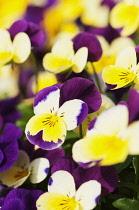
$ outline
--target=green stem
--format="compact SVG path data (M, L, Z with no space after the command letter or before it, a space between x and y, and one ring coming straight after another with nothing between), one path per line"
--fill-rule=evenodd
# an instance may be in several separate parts
M80 139L84 138L83 137L82 128L82 124L80 124L79 127L79 131Z
M95 80L97 85L100 92L101 94L103 92L101 88L100 82L97 74L94 66L92 62L92 66L94 73Z
M134 160L133 164L134 162L135 174L135 184L136 186L139 185L139 155L135 156ZM139 199L139 192L137 192L136 195L136 199Z
M65 78L67 80L71 74L72 73L72 69L71 71L70 69Z
M126 188L127 188L136 192L139 192L139 185L133 184L135 183L123 182L119 182L118 185L119 188L123 188L121 187Z
M31 57L34 67L35 71L36 83L36 94L38 91L38 80L39 68L36 58L36 57L33 51L31 51L30 57Z

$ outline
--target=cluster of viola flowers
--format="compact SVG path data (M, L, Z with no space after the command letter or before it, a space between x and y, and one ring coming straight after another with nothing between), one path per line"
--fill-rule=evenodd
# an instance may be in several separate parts
M6 1L0 1L0 15L1 19L0 26L0 210L7 210L116 210L139 209L139 0L46 0L38 1L34 0Z

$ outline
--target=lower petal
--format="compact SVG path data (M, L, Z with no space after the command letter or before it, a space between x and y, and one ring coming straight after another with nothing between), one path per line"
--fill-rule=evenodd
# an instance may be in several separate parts
M78 202L74 200L74 199L58 193L51 193L47 192L49 193L45 193L41 195L37 201L36 206L37 206L37 210L64 210L62 209L67 210L78 210L80 209L79 206Z
M136 75L131 72L130 70L122 68L118 66L112 65L109 66L104 68L102 73L102 77L105 83L111 84L112 85L116 85L116 87L112 89L117 89L123 87L127 85L133 81Z
M65 123L62 118L56 116L51 114L40 114L31 118L28 123L27 123L25 132L27 136L28 139L32 144L37 145L43 149L49 150L52 149L56 148L61 145L64 141L66 136L66 127Z

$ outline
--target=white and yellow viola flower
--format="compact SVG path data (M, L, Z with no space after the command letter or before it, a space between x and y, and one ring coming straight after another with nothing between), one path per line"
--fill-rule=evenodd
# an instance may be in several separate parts
M82 72L86 64L88 55L88 49L85 47L80 48L75 54L73 47L73 43L70 39L64 38L61 39L57 40L55 44L53 45L51 53L47 53L44 57L43 60L43 67L47 70L56 74L64 71L70 68L72 68L72 71L76 73L78 73Z
M82 132L83 136L85 136L87 132L87 131L89 128L90 122L99 116L100 114L101 113L105 110L113 106L115 106L114 102L108 97L106 95L102 94L101 95L102 99L102 103L101 106L99 110L93 113L88 114L85 120L83 121L82 126ZM74 132L79 134L80 133L79 130L79 125L78 127L74 129Z
M101 44L103 51L102 57L96 62L93 63L94 66L97 73L98 71L98 73L102 72L103 68L110 65L114 65L116 60L117 55L125 48L131 46L135 48L135 44L133 40L131 38L127 37L119 37L115 39L111 42L111 44L108 43L105 38L101 36L97 36ZM93 74L93 68L92 71L90 70Z
M39 183L44 180L47 176L49 171L50 165L48 159L44 158L37 158L30 162L30 161L29 157L25 151L21 150L19 150L19 155L17 160L11 168L7 170L0 173L0 180L3 184L9 186L7 187L11 187L16 188L20 186L29 178L30 182L34 184L37 183Z
M104 68L102 73L102 77L105 83L106 83L116 86L112 88L115 89L117 89L125 86L130 85L131 82L135 83L139 83L139 72L138 74L139 68L139 64L137 64L137 60L136 53L135 49L132 47L127 47L121 51L116 60L116 61L115 65L110 65Z
M54 173L51 177L48 184L48 192L41 195L38 199L36 203L37 210L53 210L55 209L60 210L64 209L65 210L70 210L68 209L75 210L90 210L94 208L96 206L98 197L101 193L101 187L100 183L94 180L91 180L82 184L76 191L75 186L74 178L73 177L69 172L60 170Z
M53 86L48 87L41 90L36 96L34 102L34 110L35 116L32 117L29 121L26 126L25 132L28 139L32 144L37 145L43 149L50 150L59 147L65 140L67 130L72 130L80 124L81 124L86 117L88 113L88 107L86 103L81 100L77 99L75 99L67 101L60 106L60 90L57 86L53 85Z
M78 141L73 145L73 159L80 164L85 165L89 167L97 163L101 166L105 166L120 163L125 161L128 155L135 155L139 154L139 120L133 123L128 126L129 117L128 108L124 105L118 105L106 110L99 115L91 130L87 134L85 138Z
M112 26L112 27L117 28L122 28L121 35L124 36L128 36L135 32L139 26L139 0L124 0L124 1L117 4L112 10L110 16L110 22Z
M2 66L11 61L12 60L16 63L22 63L27 59L30 54L31 50L31 45L30 40L27 34L23 32L18 33L15 37L13 41L11 39L10 34L7 30L1 29L0 32L0 66Z

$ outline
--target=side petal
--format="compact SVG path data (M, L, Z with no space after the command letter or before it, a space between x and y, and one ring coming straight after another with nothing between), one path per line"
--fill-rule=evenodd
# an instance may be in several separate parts
M97 204L98 197L100 196L101 192L101 187L100 183L94 180L92 180L87 182L86 182L81 185L77 191L75 198L75 200L79 201L80 205L81 205L82 209L87 210L93 209Z
M59 56L57 56L51 53L48 53L44 56L43 61L43 65L44 69L45 69L51 72L55 73L59 73L64 71L68 69L73 65L71 61L66 58L63 58Z
M40 183L42 181L47 177L49 170L50 165L48 159L44 158L38 158L34 160L30 163L29 170L31 173L29 178L30 178L31 183Z
M25 132L28 139L32 144L37 145L41 148L46 150L50 150L58 147L64 142L66 134L66 127L65 123L62 118L58 117L54 115L48 114L40 114L35 116L30 119L26 126Z
M29 157L25 151L21 150L19 150L19 153L18 158L14 165L14 166L24 169L28 169L28 168L30 161Z
M0 29L0 38L1 42L0 47L0 52L11 52L12 50L12 43L11 39L10 34L7 30L3 29Z
M59 193L63 195L65 195L69 197L73 197L75 194L75 183L73 177L70 173L66 171L61 170L59 171L58 171L54 173L53 174L50 178L48 184L48 191L51 192L55 193Z
M87 104L82 101L78 99L73 99L75 100L71 100L66 102L59 108L58 112L58 116L59 116L63 119L66 124L67 128L67 130L71 130L73 129L83 122L86 117L88 113L88 108Z
M72 61L73 62L73 66L72 69L75 73L79 73L82 72L85 67L85 66L87 62L88 55L88 51L87 47L83 47L79 49L76 53Z
M136 66L137 62L136 52L134 48L135 47L130 46L125 48L119 53L119 54L116 60L116 61L115 65L121 67L125 69L131 69L131 68Z
M50 86L45 88L40 91L39 92L36 96L34 100L34 112L36 115L39 114L47 113L47 114L51 113L55 114L57 111L59 107L59 103L60 91L58 87L54 86Z
M127 69L122 68L118 66L112 65L108 66L103 69L102 75L102 79L103 77L104 82L112 85L116 85L116 87L112 89L117 89L123 87L127 85L133 81L136 75L129 70Z
M24 63L22 62L26 61L30 54L31 50L31 45L30 40L27 34L23 32L19 33L18 33L15 37L13 41L14 55L13 59L15 63Z

